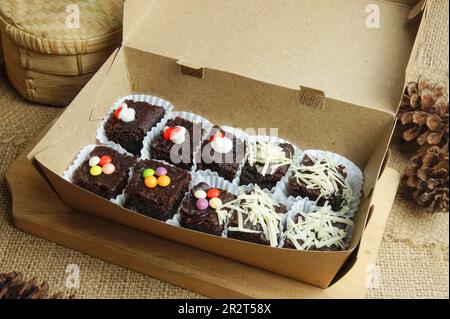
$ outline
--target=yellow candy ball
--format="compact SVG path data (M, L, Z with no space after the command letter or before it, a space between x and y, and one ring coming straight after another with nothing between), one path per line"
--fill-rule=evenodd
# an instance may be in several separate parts
M155 188L158 184L158 182L155 176L149 176L145 178L144 181L145 186L149 188Z
M157 181L159 186L164 187L168 186L169 184L170 186L171 181L170 177L169 177L166 175L161 175L163 176L159 176Z
M98 166L94 166L90 168L90 174L93 176L98 176L102 174L102 167Z

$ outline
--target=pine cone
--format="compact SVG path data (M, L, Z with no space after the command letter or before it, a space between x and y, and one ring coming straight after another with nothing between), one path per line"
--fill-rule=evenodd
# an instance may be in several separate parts
M423 151L432 146L436 145L442 147L448 142L449 130L449 107L446 86L442 83L436 83L422 79L417 82L410 82L407 87L404 94L401 105L397 114L398 122L396 130L396 139L398 143L402 145L405 151L411 151L418 150Z
M0 274L0 299L48 299L49 285L45 282L38 286L36 277L28 281L24 281L22 277L21 273L15 272L8 273L4 273ZM58 293L51 298L54 299L63 299L65 295ZM68 297L72 299L73 295Z
M443 212L448 211L449 205L449 160L448 143L442 148L434 146L416 155L411 159L411 163L405 171L404 182L407 192L418 205L422 207L428 207L430 212Z

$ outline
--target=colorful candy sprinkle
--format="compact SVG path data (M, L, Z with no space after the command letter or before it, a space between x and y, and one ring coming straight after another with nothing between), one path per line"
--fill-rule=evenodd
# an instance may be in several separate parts
M93 176L100 176L98 175L102 174L102 167L98 166L94 166L90 168L90 174Z
M158 184L158 182L155 176L149 176L145 178L144 183L146 187L151 188L155 188Z
M89 162L89 166L91 167L98 166L100 162L100 158L97 156L93 156L95 157L90 158Z
M210 189L209 189L207 193L207 197L211 199L214 198L216 198L220 196L220 191L218 189L212 188Z
M198 189L200 190L195 191L194 196L195 198L200 199L205 199L207 196L206 192L204 190Z
M212 146L213 150L219 153L224 154L229 153L233 148L233 141L227 137L221 137L223 138L218 138L214 139L211 143L211 148Z
M107 164L112 163L112 158L109 156L105 155L100 158L100 160L99 165L103 167L103 166Z
M127 104L125 103L123 103L115 110L114 115L116 118L126 123L134 121L136 116L136 112L133 108L129 108Z
M109 175L113 174L115 170L115 166L111 163L107 163L109 164L105 164L102 168L102 172L107 175Z
M168 172L166 168L162 167L158 167L155 172L156 176L162 176L167 175Z
M159 176L157 180L158 185L162 187L166 187L166 186L170 185L171 181L170 177L166 176L168 175L162 175L164 176Z
M208 201L206 199L202 198L201 198L196 201L196 207L197 209L202 211L207 209L209 205Z
M186 138L186 128L185 128L181 126L176 126L172 131L170 137L171 142L178 145L184 143L184 142Z
M123 110L123 106L124 104L127 105L124 103L115 110L114 115L118 120L119 118L119 116L122 110Z
M209 206L211 206L211 208L216 209L220 208L222 206L222 202L220 198L216 197L214 198L212 198L209 202Z
M147 177L155 175L155 171L153 169L149 168L147 170L146 168L143 172L143 178L147 178Z
M166 127L164 130L163 136L165 140L170 140L171 135L174 129L175 128Z
M210 137L210 140L211 142L216 140L217 139L225 138L223 137L225 136L224 133L222 131L218 131L217 133Z

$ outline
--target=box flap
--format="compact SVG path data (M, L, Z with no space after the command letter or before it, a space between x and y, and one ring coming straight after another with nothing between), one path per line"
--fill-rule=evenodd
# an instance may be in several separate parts
M345 1L327 0L274 1L268 0L241 1L237 0L222 1L216 0L156 0L150 1L128 0L125 9L124 46L180 60L187 64L224 71L265 82L299 90L301 86L323 93L329 98L393 113L398 105L399 93L403 89L405 70L413 44L416 29L407 25L411 6L375 0L349 0Z

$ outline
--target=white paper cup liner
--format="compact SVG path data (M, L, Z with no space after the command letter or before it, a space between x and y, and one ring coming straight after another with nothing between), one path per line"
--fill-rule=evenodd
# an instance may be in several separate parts
M97 131L96 137L99 143L105 144L110 143L119 144L109 140L106 135L105 128L106 123L113 112L123 103L127 100L131 100L137 102L145 102L157 106L164 108L165 112L164 116L159 123L148 132L146 136L150 134L154 130L162 129L170 116L173 109L173 105L169 102L160 98L154 96L148 95L130 95L121 98L113 104L113 106L108 110L103 119ZM144 141L145 143L145 136Z
M363 173L354 163L344 157L332 152L317 150L305 150L301 156L297 157L293 164L299 165L304 157L304 155L312 156L318 159L324 158L328 155L337 165L341 165L345 167L347 175L346 181L348 182L352 190L353 196L349 206L347 216L353 217L358 210L362 192L363 180ZM288 183L293 168L292 167L288 173L279 185L278 189L276 191L277 195L286 197L289 202L295 203L300 200L305 199L309 200L308 198L298 197L294 197L289 194Z
M307 214L308 213L314 212L320 209L322 207L315 205L314 202L307 199L300 199L295 202L287 213L283 222L284 230L285 230L282 234L279 247L281 248L284 246L286 238L287 223L288 219L292 220L298 213L302 212ZM354 226L349 226L345 229L346 233L346 237L344 241L345 248L347 248L352 237ZM345 215L341 216L350 217ZM354 219L350 218L352 221Z
M239 140L245 144L247 139L249 135L242 130L237 128L226 126L218 126L224 131L235 136ZM194 171L203 171L216 176L220 177L218 173L210 170L209 169L205 170L198 170L198 164L199 152L201 152L201 147L199 147L194 154L194 159L196 159L194 166ZM237 185L239 184L240 175L242 167L245 163L246 157L245 153L243 157L239 163L236 174L235 178L231 182ZM211 135L212 127L211 128L204 137L201 144L202 145L205 139L207 139Z
M247 141L250 142L258 141L266 143L282 144L287 143L292 145L294 149L292 163L295 163L296 160L303 157L303 151L297 146L293 143L287 140L278 137L270 136L263 136L257 135L259 136L248 136ZM286 175L281 178L274 187L272 187L269 191L277 197L282 197L284 193L280 193L276 191L281 187L289 173L290 169L291 171L292 164L291 164ZM242 168L245 164L248 158L248 147L247 149L247 153L244 160L238 175L240 176L242 172ZM239 182L240 185L240 179ZM244 186L246 185L241 185Z
M210 121L200 116L193 113L185 112L172 112L163 124L159 125L148 134L147 135L144 140L143 148L141 152L141 159L151 159L151 144L155 138L161 135L168 120L173 119L180 117L191 122L195 124L200 124L204 130L201 140L203 140L203 137L212 129L213 125ZM195 154L200 146L200 141L194 146L193 154ZM191 172L195 171L195 162L192 167Z
M120 154L135 157L134 155L128 152L123 148L119 145L114 143L109 143L105 144L91 144L84 147L80 150L75 159L69 167L63 174L63 178L73 184L73 175L77 168L90 158L90 154L95 148L99 146L103 146L108 147L120 153ZM120 195L119 196L109 200L117 204L120 204L117 200ZM128 182L131 176L132 167L129 171Z

